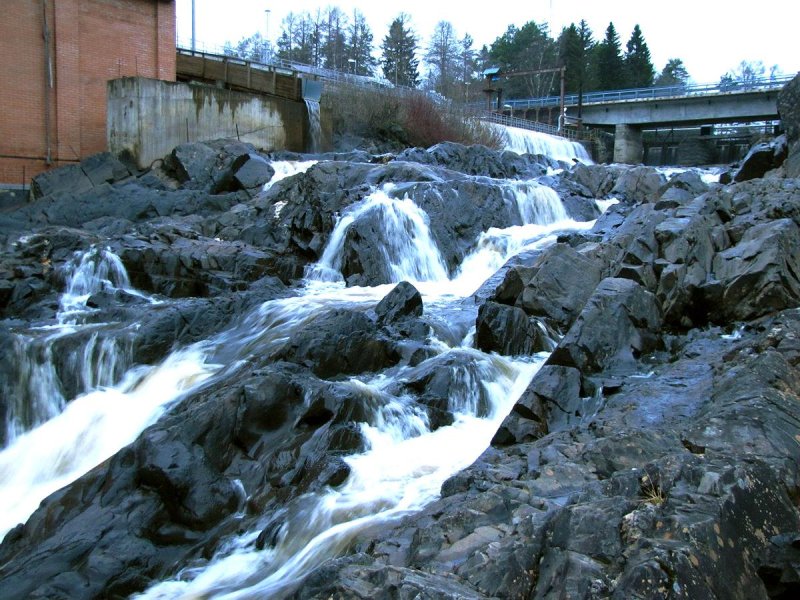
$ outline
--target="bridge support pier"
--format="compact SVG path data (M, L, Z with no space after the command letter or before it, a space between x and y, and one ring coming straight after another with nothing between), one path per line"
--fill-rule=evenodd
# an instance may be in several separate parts
M638 164L642 162L644 150L641 128L632 125L624 124L617 124L615 127L614 150L613 160L617 163L630 164Z

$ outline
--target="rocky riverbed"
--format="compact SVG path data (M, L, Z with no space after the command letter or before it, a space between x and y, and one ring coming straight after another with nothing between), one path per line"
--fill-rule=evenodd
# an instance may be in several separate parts
M4 598L116 598L144 592L153 597L446 598L791 598L800 590L800 209L798 88L795 78L779 100L787 137L755 149L749 161L717 182L692 169L667 175L653 168L559 163L546 157L447 144L376 157L360 152L320 156L266 155L233 140L181 146L148 172L135 172L108 154L36 178L32 202L0 211L0 419L0 483L7 521L0 551L0 587ZM379 496L371 510L387 517L371 521L352 504L314 531L312 501L353 487L364 451L377 447L379 426L402 414L409 439L455 430L468 410L477 419L496 419L481 454L437 481L433 496L416 506ZM95 450L94 434L112 417L75 417L90 402L154 405L136 420L126 411L112 447L81 471L78 458ZM460 297L456 289L482 249L510 259L483 286ZM42 456L58 435L45 425L69 417L70 452ZM293 572L294 557L324 546L319 562ZM338 279L339 296L310 292L305 277L325 286ZM518 254L510 232L537 226L545 229L529 235ZM243 549L256 563L244 576L232 562ZM177 390L163 397L165 372L179 371ZM44 478L54 483L39 499L33 492ZM435 297L428 287L435 280L451 288ZM461 441L428 448L444 455ZM514 393L505 413L492 415ZM293 557L273 568L282 552Z

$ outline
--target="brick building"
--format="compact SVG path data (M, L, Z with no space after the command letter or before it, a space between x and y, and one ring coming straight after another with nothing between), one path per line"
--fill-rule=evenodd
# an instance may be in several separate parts
M0 22L0 140L0 184L24 184L39 172L76 161L106 149L106 85L108 80L126 76L139 76L174 81L176 60L175 35L175 0L7 0L2 3L3 13Z

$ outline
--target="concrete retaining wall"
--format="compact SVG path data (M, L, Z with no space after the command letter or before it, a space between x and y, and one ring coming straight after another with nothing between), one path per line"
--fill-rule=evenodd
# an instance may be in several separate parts
M108 81L107 137L109 150L115 154L127 153L141 169L148 167L156 160L162 158L176 146L182 143L224 138L237 138L265 151L286 150L300 152L307 151L310 145L306 104L268 96L251 94L202 85L179 83L143 78L124 78ZM323 139L323 147L330 144Z

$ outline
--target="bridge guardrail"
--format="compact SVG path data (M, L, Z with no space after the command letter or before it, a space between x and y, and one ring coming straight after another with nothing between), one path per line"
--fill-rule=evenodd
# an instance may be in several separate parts
M691 84L590 92L583 94L583 105L621 101L689 96L694 95L706 95L776 89L781 88L792 79L795 75L766 79L761 79L743 83L739 82L703 84ZM507 99L503 102L515 110L559 106L561 101L560 96L546 96L548 97L521 99ZM578 94L569 94L564 97L565 106L576 106L578 102Z

